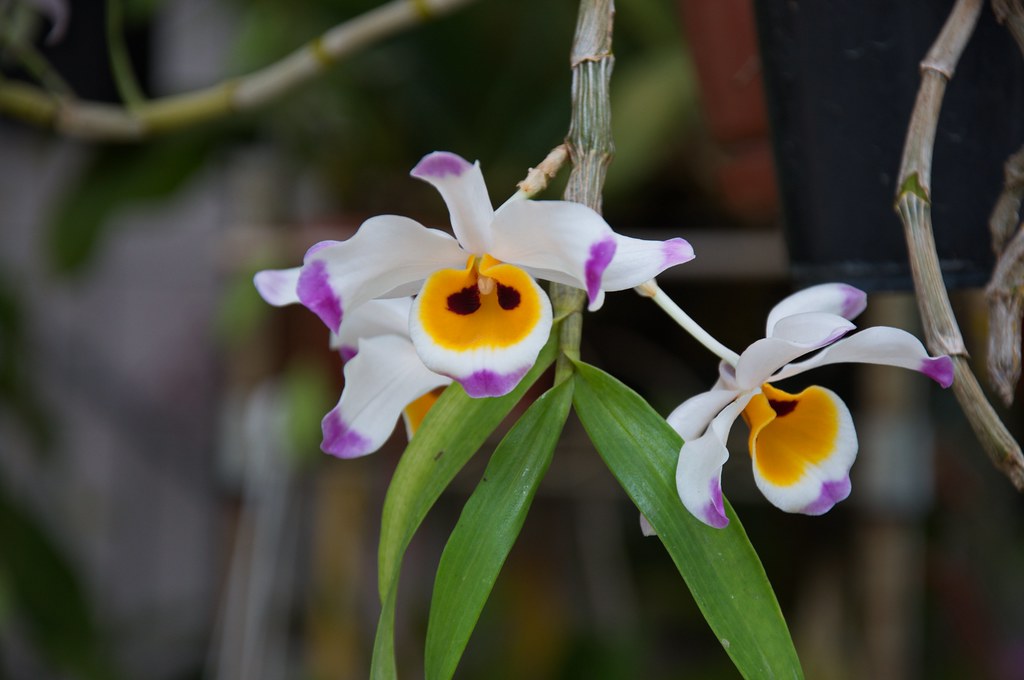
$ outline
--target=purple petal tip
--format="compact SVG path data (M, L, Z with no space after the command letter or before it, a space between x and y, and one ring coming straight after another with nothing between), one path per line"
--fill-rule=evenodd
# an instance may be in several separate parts
M950 356L941 356L934 358L927 358L923 360L919 371L935 381L944 388L948 388L952 383L954 379L954 366Z
M674 238L662 243L662 249L663 255L662 270L667 269L669 267L684 263L694 259L695 255L692 246L685 239L679 238Z
M326 268L326 264L322 261L314 261L304 266L299 277L297 289L298 296L301 303L318 315L331 330L336 332L340 326L343 313L341 300L329 285L329 278Z
M373 451L371 440L352 429L341 417L336 408L326 415L322 421L323 440L320 448L325 452L340 458L354 458L368 454Z
M841 314L844 318L853 319L866 309L867 301L867 296L865 292L847 284L843 284L844 299Z
M321 241L311 246L306 252L303 259L305 263L308 259L316 253L324 248L340 244L341 241L334 240L324 240L326 241Z
M601 281L605 270L613 259L616 249L616 243L612 237L598 242L591 245L588 258L585 265L585 275L588 297L591 303L595 301L601 289Z
M531 367L527 366L523 368L508 374L502 374L485 369L474 373L467 377L458 380L469 396L474 398L493 397L503 396L513 390Z
M821 489L818 498L805 507L801 512L808 515L819 515L823 514L829 510L836 504L849 496L851 489L851 479L847 476L839 480L825 482L821 485Z
M410 173L414 177L421 179L433 178L440 179L451 175L459 176L472 167L470 163L456 154L448 152L434 152L423 157Z
M347 362L352 360L356 356L358 348L346 345L342 345L338 350L341 358L343 362Z
M721 529L725 527L729 524L729 520L725 513L724 508L723 496L721 490L720 479L716 477L709 481L709 489L711 500L702 510L700 519L707 524L715 528Z

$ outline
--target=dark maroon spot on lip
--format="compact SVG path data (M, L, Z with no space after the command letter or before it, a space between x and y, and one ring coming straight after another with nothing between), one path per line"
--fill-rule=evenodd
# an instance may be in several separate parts
M481 306L479 290L476 285L472 285L448 296L447 301L448 310L459 315L468 315L477 311Z
M501 308L507 311L513 310L519 306L521 299L519 291L512 287L497 283L497 291L498 301Z
M797 400L788 400L784 401L780 400L770 400L769 398L768 402L771 407L776 413L778 417L781 417L789 414L797 407Z

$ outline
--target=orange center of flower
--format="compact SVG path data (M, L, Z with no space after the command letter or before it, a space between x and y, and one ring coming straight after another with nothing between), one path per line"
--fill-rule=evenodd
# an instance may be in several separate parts
M762 392L754 397L743 411L743 416L750 429L749 444L750 453L762 477L771 483L780 486L791 486L802 478L808 465L814 465L828 458L835 450L839 428L839 412L833 401L821 387L811 386L795 396L766 384L762 384Z
M446 349L462 351L480 348L503 348L513 345L527 337L540 320L542 308L536 287L529 275L517 267L496 260L487 254L480 258L470 257L464 270L446 269L438 271L428 278L420 294L419 319L424 329L434 342Z

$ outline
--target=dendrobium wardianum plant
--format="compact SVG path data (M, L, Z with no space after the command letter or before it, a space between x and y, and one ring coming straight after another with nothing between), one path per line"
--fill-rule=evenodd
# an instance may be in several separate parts
M720 377L712 389L688 399L668 416L668 423L684 438L676 473L677 492L686 508L703 522L718 529L729 524L723 508L720 474L729 453L725 444L732 425L741 413L750 430L748 445L757 486L771 503L787 512L821 515L850 494L849 472L859 448L850 412L836 393L816 385L791 395L772 384L822 365L841 363L866 363L895 366L919 371L946 388L953 382L953 365L949 356L930 357L920 341L905 331L889 327L872 327L848 336L855 327L851 322L867 305L864 292L844 284L822 284L789 296L772 309L767 320L766 337L755 342L739 355L720 350ZM816 351L810 358L794 361Z
M369 219L346 241L324 241L308 249L301 267L259 272L254 282L265 300L276 305L300 302L318 315L337 338L366 337L355 315L374 300L415 297L408 309L405 332L378 335L396 348L398 340L410 341L419 362L408 361L409 385L400 389L391 381L387 399L388 413L394 413L398 397L419 396L448 380L457 380L471 397L503 396L512 390L533 365L548 337L553 323L551 303L535 277L586 290L590 311L601 307L605 292L629 289L694 256L691 246L681 238L655 242L617 235L599 214L584 205L566 201L536 201L514 197L494 211L479 167L448 151L425 155L410 174L435 186L448 206L454 237L405 217L386 214ZM349 389L373 392L367 380L399 380L381 376L389 372L370 368L375 355L383 364L397 360L382 349L383 341L363 341L346 371L346 387L338 406L324 420L324 450L346 458L365 454L380 446L384 439L364 429L369 423L370 397L351 397ZM354 419L356 413L367 418L365 424ZM379 425L386 419L383 415L372 424Z

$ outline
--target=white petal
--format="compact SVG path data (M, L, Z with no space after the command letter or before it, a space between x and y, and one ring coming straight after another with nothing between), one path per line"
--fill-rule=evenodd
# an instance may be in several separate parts
M338 331L344 313L369 300L381 297L399 297L415 293L428 275L441 268L465 265L467 255L452 237L438 230L428 229L408 218L388 215L371 218L363 223L355 235L346 241L317 244L307 253L297 285L298 296L302 303L320 316L332 331Z
M863 311L866 306L866 296L864 292L847 284L837 283L830 283L815 286L802 290L780 301L771 311L768 316L766 330L766 337L771 337L776 323L784 317L807 312L824 312L838 315L848 319L853 319Z
M498 209L494 219L494 244L491 253L496 258L522 267L538 278L573 286L588 292L590 310L598 309L603 301L603 275L615 256L617 244L615 234L599 214L582 204L564 201L510 200Z
M422 363L408 340L394 335L386 335L360 341L357 354L344 368L345 386L338 404L322 420L323 436L322 449L327 453L344 458L354 458L374 452L387 440L404 408L415 399L435 388L450 383L449 379L431 372Z
M713 389L689 398L674 410L666 419L669 425L686 441L697 438L704 434L708 426L717 415L739 394L739 390Z
M254 284L258 291L265 301L274 306L283 306L298 303L297 286L301 267L280 270L264 270L257 273L254 277Z
M434 152L422 158L410 174L431 184L440 192L449 210L452 227L457 239L466 250L473 254L482 255L491 251L492 245L491 223L495 215L478 162L473 164L451 152Z
M843 317L835 314L819 312L806 312L784 317L778 320L770 337L785 340L812 349L819 348L834 342L848 333L855 328L854 324Z
M725 513L721 487L721 470L729 455L726 442L731 426L753 394L742 396L724 409L713 420L704 435L696 439L686 441L681 449L676 472L676 483L678 495L686 508L698 519L712 527L721 528L727 526L729 521Z
M918 339L909 333L900 329L882 326L869 328L836 342L811 358L785 367L777 376L773 376L773 381L792 376L818 366L839 363L865 363L900 367L921 372L931 378L944 387L948 387L953 381L953 364L949 357L943 356L932 358Z
M736 383L742 389L753 389L769 379L773 374L790 362L812 351L836 341L854 327L852 323L837 315L822 313L804 313L780 319L775 329L776 336L755 341L740 355L736 369Z
M849 472L858 452L858 442L852 418L847 407L834 392L818 386L813 386L796 396L773 390L772 398L793 397L796 407L768 423L756 438L751 436L751 454L755 479L758 487L772 504L786 512L821 515L848 496L851 488Z
M614 258L604 273L602 281L602 288L607 291L618 291L634 287L655 277L668 268L694 259L694 252L689 243L680 237L664 241L637 239L615 234L616 249Z
M397 335L408 339L409 335L408 330L410 310L412 305L412 297L404 297L391 299L371 300L350 311L339 333L332 336L331 346L341 351L343 360L349 361L356 354L359 339L366 339L382 335Z

